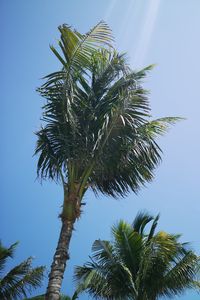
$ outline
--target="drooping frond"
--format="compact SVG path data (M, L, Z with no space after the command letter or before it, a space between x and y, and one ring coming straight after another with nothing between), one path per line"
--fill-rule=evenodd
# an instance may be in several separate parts
M143 232L146 225L154 219L151 215L145 212L139 212L136 216L132 225L132 228L141 235L143 235Z
M5 267L6 261L7 263L8 258L13 258L14 252L16 248L16 247L18 244L17 242L13 244L8 248L4 247L1 242L0 240L0 276L3 271Z
M40 156L38 161L38 165L37 170L39 175L40 172L42 178L48 176L53 179L54 177L58 178L60 170L59 167L63 168L62 167L62 163L60 167L59 165L59 161L60 157L58 156L57 149L57 142L55 139L55 135L52 141L51 138L50 140L51 135L48 131L42 128L39 132L36 133L38 137L36 151L35 149L35 154L40 153ZM48 132L50 136L49 138L48 134Z

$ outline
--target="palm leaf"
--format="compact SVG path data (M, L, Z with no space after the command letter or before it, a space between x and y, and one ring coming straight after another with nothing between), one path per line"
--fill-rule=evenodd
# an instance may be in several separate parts
M197 281L193 282L193 277L194 279L196 275L199 262L199 258L191 251L187 251L184 255L179 253L180 258L176 264L172 265L170 270L169 270L165 276L165 284L163 288L163 295L168 295L166 296L172 295L172 296L181 294L183 293L186 286L189 288L194 288L197 282L198 282L199 285L199 281Z
M134 230L135 231L142 235L143 235L143 231L146 225L154 219L153 216L150 215L146 212L141 212L137 214L132 225L132 227Z
M84 68L88 68L90 65L91 55L95 52L97 48L107 45L107 46L112 47L112 43L113 39L111 34L111 30L105 22L101 21L88 32L87 34L83 35L76 31L71 29L71 27L65 24L59 27L59 29L61 36L59 43L62 55L56 50L54 46L50 46L51 49L63 66L63 70L59 72L55 72L50 74L44 77L48 79L41 89L37 89L41 92L45 90L42 88L48 88L62 79L66 82L71 75L74 78L80 75L81 72L84 72Z
M8 300L10 299L14 300L21 299L21 296L26 297L28 293L40 286L42 281L45 268L43 266L34 268L31 267L32 261L32 257L28 258L28 259L16 266L8 272L7 271L6 275L0 278L0 299L4 300ZM15 250L18 243L13 244L8 248L4 247L0 242L0 256L1 276L8 258L11 257L12 259Z
M8 248L4 247L1 242L0 240L0 274L1 274L5 267L5 263L6 264L8 258L13 258L14 253L17 245L18 245L18 242L17 242L13 244Z
M172 125L176 123L178 121L184 120L184 118L176 117L163 117L165 118L161 118L151 121L150 121L144 124L144 126L141 126L140 130L145 132L148 137L152 139L153 139L157 136L163 135L169 129L170 125Z
M9 271L3 279L1 279L0 286L0 298L3 299L18 299L22 295L27 298L27 293L41 285L41 281L43 277L44 267L40 267L32 269L31 270L31 266L32 258L28 258L28 259L12 269L13 270Z

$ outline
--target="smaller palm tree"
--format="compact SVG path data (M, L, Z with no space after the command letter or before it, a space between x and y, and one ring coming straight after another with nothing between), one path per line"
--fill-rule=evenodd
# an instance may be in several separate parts
M113 241L108 241L96 240L92 248L93 254L90 260L82 267L77 267L75 273L75 277L79 284L85 285L85 290L96 299L135 300L156 300L163 296L170 297L182 294L186 289L198 287L199 283L196 279L200 264L199 257L192 251L188 248L188 244L179 242L180 235L169 234L162 231L154 233L158 222L159 216L154 218L146 213L139 213L135 219L132 225L126 223L122 221L117 225L112 228L112 233ZM152 221L148 234L145 231L145 227Z
M43 278L44 272L45 267L43 266L32 268L32 258L30 257L26 260L16 266L3 276L4 269L8 258L12 258L18 243L14 243L8 248L4 247L0 241L0 300L13 300L22 299L28 295L26 294L30 292L40 286Z

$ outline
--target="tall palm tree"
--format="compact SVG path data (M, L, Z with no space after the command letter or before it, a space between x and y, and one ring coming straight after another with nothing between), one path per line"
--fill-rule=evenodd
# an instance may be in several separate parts
M82 267L76 267L75 276L79 284L85 285L85 290L96 299L135 300L156 300L163 296L171 297L182 294L186 289L191 288L199 287L199 282L195 281L200 265L200 259L194 252L188 249L188 245L179 241L180 235L174 235L161 231L155 233L155 231L159 217L154 218L146 213L139 213L135 219L132 225L122 221L112 228L112 241L95 240L92 248L93 254L89 262ZM145 232L145 228L152 220L152 224L148 232Z
M27 293L30 293L32 289L36 289L37 287L41 286L41 282L43 278L44 270L45 268L42 266L34 268L32 266L32 258L30 257L12 269L3 276L4 271L6 262L7 262L8 258L12 258L15 250L18 243L13 244L8 248L4 247L0 241L0 300L13 300L22 299L27 296Z
M66 25L59 27L61 35L59 43L61 55L54 47L50 47L62 65L62 70L46 76L46 81L38 91L46 100L43 110L43 117L44 125L37 133L37 145L35 153L39 155L37 168L39 177L50 179L61 182L64 192L63 208L60 215L62 226L58 243L50 271L46 299L59 300L59 294L67 259L69 259L69 245L75 221L80 217L83 196L89 188L96 192L115 197L120 196L124 197L130 189L136 193L140 187L153 178L153 171L160 160L160 149L155 140L156 136L164 133L170 123L174 123L177 118L166 118L150 121L150 109L146 91L142 88L141 83L152 66L137 72L132 71L127 63L126 56L118 53L112 48L112 38L110 29L104 22L100 22L87 34L83 35Z

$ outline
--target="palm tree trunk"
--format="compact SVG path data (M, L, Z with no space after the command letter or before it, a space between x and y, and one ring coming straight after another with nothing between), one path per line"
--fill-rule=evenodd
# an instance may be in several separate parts
M53 258L53 262L51 266L51 270L49 276L49 280L45 300L60 300L60 292L66 266L66 263L69 258L69 246L70 242L75 221L80 215L80 206L81 206L79 197L77 195L77 191L69 192L68 188L64 185L64 201L62 214L60 216L62 221L62 225L58 242L57 248Z
M69 258L69 246L75 221L75 220L70 221L66 220L62 220L62 226L59 238L58 243L55 254L53 258L53 262L51 266L51 270L49 276L49 281L46 294L46 300L59 300L60 298L60 291L64 274L66 266L66 263Z

